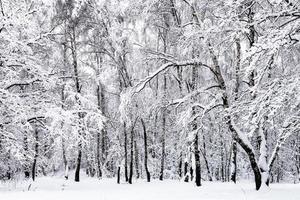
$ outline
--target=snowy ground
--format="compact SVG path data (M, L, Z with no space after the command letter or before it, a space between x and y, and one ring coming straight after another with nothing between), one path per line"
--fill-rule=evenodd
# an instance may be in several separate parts
M143 181L136 182L132 185L124 184L117 185L115 179L108 179L100 180L88 178L84 178L80 183L75 183L73 180L65 181L61 178L38 178L36 182L32 184L29 192L28 189L30 182L25 182L16 185L5 183L0 185L0 200L86 200L236 200L300 200L300 184L272 184L270 188L265 188L261 191L254 191L254 183L245 182L235 185L231 183L203 182L203 186L199 188L190 183L186 183L178 181L167 180L162 182L155 180L150 183Z

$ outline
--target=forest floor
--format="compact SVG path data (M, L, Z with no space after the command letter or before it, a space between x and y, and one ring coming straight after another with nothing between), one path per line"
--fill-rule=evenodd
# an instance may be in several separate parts
M210 182L203 182L202 186L198 188L191 183L187 183L179 181L171 180L161 181L155 180L150 183L141 180L131 185L127 184L116 184L116 179L106 179L100 180L93 178L83 178L78 184L72 180L65 181L63 178L53 177L38 178L34 183L29 181L20 183L4 183L0 184L0 200L86 200L284 200L300 200L300 184L273 184L268 188L264 188L260 191L255 191L253 182L240 182L235 185L232 183Z

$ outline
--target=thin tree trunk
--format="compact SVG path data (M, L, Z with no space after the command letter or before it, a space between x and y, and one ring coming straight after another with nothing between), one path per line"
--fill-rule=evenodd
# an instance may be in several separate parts
M73 68L74 72L75 80L76 91L78 95L80 94L81 90L79 80L78 66L77 62L77 58L76 39L75 28L73 25L72 30L71 45L71 49L73 61ZM82 143L81 139L83 131L84 130L79 130L79 132L78 153L76 165L75 174L75 182L79 182L80 180L80 170L81 166L82 148ZM81 122L81 121L83 117L83 113L81 113L79 112L78 114L80 122L79 126L83 126L83 124ZM80 105L81 103L78 97L76 97L78 104ZM83 127L79 128L82 129L83 129Z
M118 166L117 175L117 183L120 184L120 174L121 168L122 167Z
M206 151L205 137L203 134L203 151L200 150L202 149L199 149L202 154L205 164L207 171L208 180L211 181L212 181L212 177L209 165L207 158Z
M104 162L104 155L105 147L104 143L105 131L105 127L102 128L101 133L99 132L97 132L97 148L96 152L97 168L97 172L98 178L102 178L101 161ZM104 97L103 90L101 86L101 83L99 83L97 87L97 98L98 108L104 115ZM97 57L97 63L98 61L98 55ZM101 149L101 154L100 151L100 147Z
M195 119L192 123L192 132L193 130L195 135L194 142L194 149L195 167L195 178L196 186L201 186L201 165L200 160L199 141L197 128L198 128L197 122ZM198 66L193 66L192 69L192 82L191 87L192 91L195 91L197 89L198 73ZM192 109L192 115L194 116L196 113L196 109L194 106ZM192 174L191 172L191 181L192 179Z
M98 178L102 178L101 162L100 146L101 136L100 137L100 132L97 132L97 147L96 152L97 168L98 172L97 174Z
M132 184L133 173L133 169L134 155L134 132L135 124L137 120L137 117L131 129L130 136L131 140L130 138L130 165L129 180L128 179L129 184Z
M181 179L182 177L182 151L180 154L178 168L178 174Z
M236 140L237 139L233 138L232 149L231 167L231 173L230 180L234 182L235 184L236 182L236 177L237 171L236 173L237 163L237 145Z
M65 145L65 141L62 137L62 152L64 167L64 172L65 170L64 176L67 181L68 178L68 172L69 168L67 159L66 154Z
M147 133L145 123L143 119L141 117L142 128L143 126L144 140L144 165L146 173L147 181L148 182L150 182L150 173L148 169L148 152L147 148L148 150L147 137Z
M24 174L26 179L30 178L30 168L29 163L28 152L29 154L28 149L28 141L27 132L25 132L24 135L24 153L25 151L24 155L25 159L24 170Z
M262 178L262 182L268 186L269 184L269 172L267 160L267 144L266 137L268 137L264 134L266 134L266 131L264 129L264 120L261 120L263 121L259 124L259 128L258 132L260 139L260 154L258 164L261 172Z
M80 180L80 170L81 164L82 150L82 146L81 141L78 145L78 155L76 164L75 175L75 182L79 182Z
M236 80L234 91L234 100L237 101L238 99L239 86L240 82L239 77L240 70L241 56L241 47L239 38L237 38L235 42L236 46L237 62L236 61L235 74L235 82ZM235 183L236 183L237 169L237 144L235 136L232 135L233 142L232 143L231 168L231 172L230 179Z
M196 186L201 186L201 169L200 158L200 154L198 142L198 134L196 133L194 144L195 158L195 178Z
M135 159L135 165L136 173L136 177L138 180L140 176L139 169L139 157L138 152L137 143L138 142L134 141L134 145L135 157L134 155Z
M127 183L129 179L128 178L128 166L127 162L128 164L127 157L128 152L127 149L127 133L126 128L126 124L124 121L123 125L124 129L124 150L125 156L124 154L125 160L124 166L125 164L124 169L125 167L125 180Z
M165 156L165 143L166 127L166 108L163 108L162 125L162 144L161 151L162 149L161 156L161 166L159 180L163 180L164 176L164 172L165 158L166 154ZM164 75L164 87L163 85L164 91L164 98L166 98L166 92L167 84L166 75Z
M65 75L65 71L67 68L67 34L66 29L65 27L64 36L64 42L62 43L63 49L63 67L64 67L62 71L63 81L63 83L61 93L62 108L64 111L65 107L65 86L66 82ZM69 170L68 161L66 156L66 152L64 136L63 135L61 140L62 144L62 152L64 167L64 176L66 180L69 178L69 174L68 176ZM64 122L61 122L62 130L63 128ZM66 24L63 25L66 27Z
M184 165L184 180L185 182L189 182L188 168L189 165L188 164L187 160L185 160Z
M32 168L32 178L34 182L35 180L36 174L37 162L38 154L39 142L38 131L36 127L34 132L35 142L35 152Z

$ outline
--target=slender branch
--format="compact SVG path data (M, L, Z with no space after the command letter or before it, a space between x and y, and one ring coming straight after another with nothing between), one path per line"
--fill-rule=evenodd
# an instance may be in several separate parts
M138 83L134 86L134 88L133 95L140 92L140 91L144 89L147 83L148 83L155 77L161 73L172 67L177 67L192 66L197 65L195 66L200 66L205 67L213 71L211 67L197 60L187 60L189 61L177 62L169 62L163 65L157 70L145 78L143 79Z

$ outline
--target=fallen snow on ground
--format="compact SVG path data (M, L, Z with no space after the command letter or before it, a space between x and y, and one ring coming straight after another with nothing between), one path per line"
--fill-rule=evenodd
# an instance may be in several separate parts
M50 177L39 178L33 183L29 181L14 185L13 184L3 183L0 186L0 200L86 200L300 200L300 184L273 184L268 188L264 188L260 191L255 191L253 182L242 182L235 185L232 183L208 182L203 182L202 187L195 187L192 183L188 183L172 180L159 181L155 180L150 183L141 180L131 185L123 183L118 185L115 179L103 179L101 180L89 178L85 178L78 183L71 180L66 181L61 178L56 177L48 178Z

